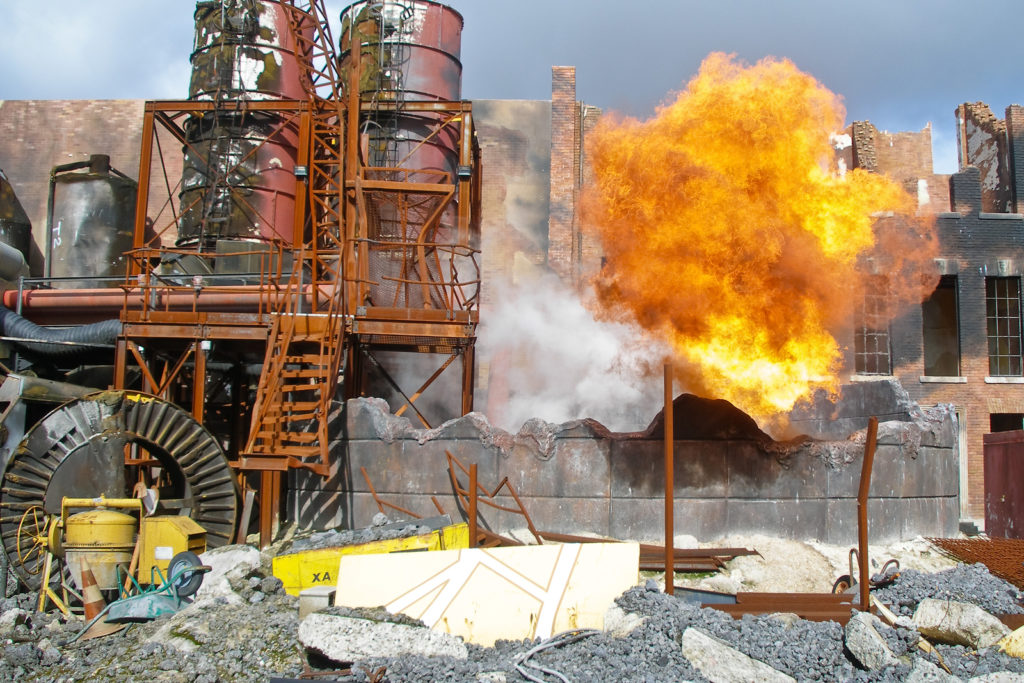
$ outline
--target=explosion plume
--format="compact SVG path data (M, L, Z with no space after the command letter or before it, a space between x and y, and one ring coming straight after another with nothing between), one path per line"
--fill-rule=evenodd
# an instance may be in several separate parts
M607 263L594 282L601 318L631 321L670 344L680 382L690 392L727 399L755 416L778 416L821 387L835 394L843 352L837 336L849 328L868 273L885 273L892 316L930 291L937 279L922 277L936 250L930 220L915 216L916 199L889 178L857 170L840 175L832 170L830 136L843 128L845 112L839 98L787 60L766 59L750 67L725 54L711 54L679 97L647 121L606 116L586 142L593 175L583 194L584 230L600 239Z

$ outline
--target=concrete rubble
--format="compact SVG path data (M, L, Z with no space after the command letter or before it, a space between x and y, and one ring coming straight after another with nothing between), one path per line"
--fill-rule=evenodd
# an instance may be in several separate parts
M881 625L880 619L868 613L858 613L852 617L845 627L844 640L845 646L857 664L868 670L878 670L897 663L897 658L877 630Z
M939 600L930 598L922 601L915 612L913 619L914 625L920 633L930 639L942 642L967 646L976 649L980 649L993 646L1010 633L1010 629L996 618L975 605L949 600Z
M969 636L972 645L933 643L941 660L918 649L919 632L910 618L901 618L894 628L866 614L855 614L846 628L834 622L809 622L787 613L735 619L666 594L653 579L620 595L606 619L604 631L582 633L574 642L498 641L494 647L479 647L428 629L412 619L379 611L326 607L299 620L299 599L285 594L269 570L272 551L261 553L250 546L233 546L208 553L203 559L215 568L211 581L188 608L152 622L136 624L116 635L87 641L72 640L85 624L55 612L35 613L35 594L19 594L0 601L0 680L37 681L153 680L210 683L217 681L265 681L273 677L297 678L309 663L317 670L352 669L334 680L366 681L384 666L386 681L527 681L515 665L529 651L534 666L558 672L573 681L624 680L655 681L800 680L1024 682L1024 661L1001 652L990 637ZM932 602L966 604L979 622L992 621L991 613L1024 612L1021 593L979 566L959 566L936 573L907 571L884 591L892 608L924 615Z

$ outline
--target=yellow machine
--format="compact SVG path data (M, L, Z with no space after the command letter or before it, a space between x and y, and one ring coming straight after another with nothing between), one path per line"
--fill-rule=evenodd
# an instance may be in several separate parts
M137 584L148 585L168 576L169 568L185 561L192 565L199 565L198 555L206 550L205 530L191 518L171 515L144 516L142 502L139 498L119 499L101 497L95 498L63 498L60 518L55 516L41 529L36 525L35 546L46 550L39 609L43 610L47 596L63 611L67 612L67 596L60 600L50 583L53 559L62 557L76 586L81 591L83 566L89 566L100 590L118 590L124 587L127 576L136 577ZM71 514L72 510L90 508L86 511ZM132 511L134 515L119 510Z

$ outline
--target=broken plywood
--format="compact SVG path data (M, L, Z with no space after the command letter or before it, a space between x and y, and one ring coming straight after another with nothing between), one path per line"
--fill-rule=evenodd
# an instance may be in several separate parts
M467 641L490 647L498 639L544 638L562 631L580 628L603 628L603 616L618 595L638 582L639 545L635 543L594 543L471 549L410 554L343 556L340 560L336 604L351 607L385 606L389 611L422 620L428 627L463 637Z

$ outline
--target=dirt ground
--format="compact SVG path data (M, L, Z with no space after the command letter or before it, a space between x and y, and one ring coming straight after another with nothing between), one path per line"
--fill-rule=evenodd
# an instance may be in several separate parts
M709 542L698 543L691 537L677 537L677 547L744 547L758 551L760 555L743 556L730 560L725 571L706 577L679 574L675 585L732 593L739 591L802 592L829 592L838 576L849 574L850 551L853 546L836 546L810 541L796 541L760 535L735 535ZM953 566L957 563L942 555L924 539L920 538L888 544L870 545L868 555L872 573L879 572L889 559L897 559L902 569L913 569L926 572L935 572Z

